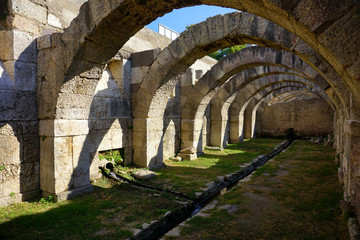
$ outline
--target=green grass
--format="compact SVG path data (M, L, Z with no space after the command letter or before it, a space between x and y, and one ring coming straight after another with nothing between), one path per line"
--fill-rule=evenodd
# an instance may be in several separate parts
M175 239L272 239L314 239L318 240L341 239L349 239L346 223L341 216L341 212L339 208L339 201L342 197L342 188L337 179L337 167L334 161L335 153L331 147L314 145L306 141L297 141L272 161L261 167L248 183L242 183L218 198L217 207L208 211L210 218L195 218L188 222L187 226L182 228L181 236ZM223 205L236 205L241 209L230 215L217 208ZM280 170L288 174L276 175ZM263 173L268 173L267 177Z
M13 205L0 209L0 239L76 239L127 239L132 235L131 228L141 228L142 224L161 218L165 213L179 207L179 199L170 194L136 188L126 184L120 184L102 177L94 183L94 192L81 196L75 199L59 203L53 203L47 199ZM165 162L169 167L157 171L157 178L143 183L151 184L185 193L191 196L208 182L216 179L217 176L221 176L239 170L242 163L249 162L256 156L270 152L282 140L274 139L255 139L239 144L230 144L228 148L221 152L209 150L205 151L205 155L194 161L184 161L179 163L170 161ZM123 173L125 177L130 177L130 172L137 169L118 166L116 170ZM216 219L227 219L231 217L225 210L215 214ZM240 200L233 196L233 203L242 202L245 198ZM247 213L246 208L238 212Z
M168 168L164 169L157 170L158 177L150 182L153 185L173 190L179 191L190 196L194 196L194 193L201 191L201 188L204 188L206 183L216 180L217 176L223 176L227 174L235 172L241 169L240 165L251 161L255 157L272 151L275 146L283 141L278 139L258 138L260 139L252 139L243 143L235 144L229 144L227 148L222 151L205 150L205 154L194 161L186 161L178 162L167 160L169 161L164 161Z
M167 194L159 196L157 192L145 190L137 189L125 184L119 185L106 179L97 180L94 191L91 193L69 201L59 203L39 202L26 202L9 206L5 208L0 208L0 239L124 239L133 236L129 229L145 222L150 222L163 216L164 212L178 207L174 197ZM108 233L104 237L95 233L105 228ZM155 198L154 193L157 194Z

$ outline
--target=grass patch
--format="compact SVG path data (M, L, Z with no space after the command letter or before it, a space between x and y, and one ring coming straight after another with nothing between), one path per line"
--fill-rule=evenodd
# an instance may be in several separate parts
M135 188L127 184L121 184L105 178L94 181L94 192L66 202L54 203L49 199L44 199L32 202L26 202L9 206L5 208L0 208L0 239L76 239L127 239L132 235L131 228L141 228L142 224L161 218L166 212L171 211L179 207L178 199L172 195L155 191ZM254 139L240 144L230 144L228 148L222 151L205 150L205 155L194 161L184 161L179 163L171 161L166 161L167 168L158 170L156 178L146 182L146 184L158 186L167 189L175 190L192 196L203 187L205 183L215 180L219 176L238 171L241 164L251 161L255 157L269 152L282 141L275 139ZM221 229L227 229L226 224L233 217L226 211L218 210L214 215L215 220L211 222L199 219L193 221L198 221L205 226L217 225L212 232L221 231ZM128 167L117 166L115 171L132 180L131 172L136 170ZM246 201L246 197L239 199L236 194L224 197L231 204L237 204ZM247 214L246 208L241 208L238 212L242 214Z
M39 201L35 202L26 202L9 206L5 208L0 208L0 239L126 239L132 236L132 232L127 230L145 222L150 222L163 216L165 209L176 209L179 205L175 202L176 198L168 195L160 195L156 192L148 190L137 189L125 184L120 185L107 179L101 179L95 182L94 192L69 201L59 203L43 202ZM107 230L105 235L98 236L96 233L103 229Z
M229 144L227 148L222 151L206 150L204 152L205 154L194 161L187 161L177 162L169 160L164 161L168 168L157 170L158 178L149 181L150 184L160 187L173 190L179 191L190 196L194 197L195 192L199 192L208 182L216 180L217 176L223 176L227 174L235 172L241 169L239 165L249 162L258 155L262 155L272 151L275 146L282 142L282 140L276 139L261 138L248 140L242 143L234 144Z
M339 201L342 197L342 188L337 179L337 167L334 161L334 153L331 147L314 145L306 141L296 141L291 147L263 167L259 168L248 183L242 183L218 198L217 208L208 211L210 218L197 218L189 222L188 226L184 227L181 235L178 239L202 239L206 238L219 239L310 239L349 239L347 225L341 215ZM237 205L240 209L231 215L217 210L219 205ZM278 175L278 171L285 171L288 173Z

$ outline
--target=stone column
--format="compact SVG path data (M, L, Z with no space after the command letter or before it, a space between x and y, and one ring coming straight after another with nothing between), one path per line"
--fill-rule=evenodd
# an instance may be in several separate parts
M217 146L225 148L227 145L226 132L226 128L228 120L228 116L222 116L221 113L214 113L212 110L211 121L211 127L210 144L214 146Z
M40 187L43 192L43 196L54 195L57 201L67 200L81 193L92 191L92 185L90 185L90 168L91 160L81 155L85 150L85 141L86 137L89 132L88 124L88 120L60 120L52 119L50 120L41 120L39 133L40 135Z
M360 217L360 120L346 120L344 125L345 134L344 151L343 160L342 164L344 169L344 181L345 199L349 200L355 207L357 217Z
M163 120L156 118L133 118L133 125L134 126L133 133L133 145L134 153L133 158L134 162L137 166L144 167L155 168L161 166L163 163L163 149L162 145L163 143L162 139L163 133Z
M252 136L251 129L252 131L252 112L254 105L254 101L251 101L246 108L244 114L243 135L245 139L250 139Z
M240 122L241 120L239 116L232 116L231 114L230 119L230 142L233 143L238 143L242 142L240 130L242 130L242 126L240 126Z

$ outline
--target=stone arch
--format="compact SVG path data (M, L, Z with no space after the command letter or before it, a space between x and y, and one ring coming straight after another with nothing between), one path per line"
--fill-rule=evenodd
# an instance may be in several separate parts
M329 104L333 105L326 95L326 94L321 88L316 86L311 79L301 77L291 72L276 72L278 71L271 72L271 70L279 70L277 66L272 69L268 68L270 72L266 72L267 69L263 72L258 73L254 70L252 74L247 73L254 69L251 68L241 72L240 77L234 76L215 91L213 93L203 97L200 104L198 106L188 105L182 107L188 111L192 108L196 108L196 112L191 115L196 116L189 121L188 119L183 120L183 126L187 123L194 121L193 128L187 126L185 129L182 129L182 138L188 145L197 146L196 142L199 138L202 127L202 121L205 110L211 100L211 112L219 113L215 115L213 113L211 116L212 125L211 123L212 132L224 133L224 122L226 122L228 109L240 91L244 88L249 91L254 91L254 89L261 89L265 85L270 83L274 84L284 82L293 82L304 83L312 87L322 93L324 98L328 99ZM216 141L212 140L212 145L220 145L219 138ZM286 80L282 80L286 74L287 76ZM247 75L248 79L244 79ZM247 91L241 91L242 92L247 93ZM202 149L198 149L200 152Z
M61 34L52 34L49 48L54 48L55 50L47 49L39 54L43 62L39 68L39 115L40 119L53 119L57 117L55 111L59 97L60 91L63 83L80 75L87 79L98 79L104 62L108 61L131 35L151 20L175 8L199 4L221 5L255 13L261 16L269 18L296 33L313 47L318 49L338 73L343 73L344 79L356 85L353 89L358 89L355 80L347 72L349 68L345 71L340 61L332 55L341 55L322 46L325 44L319 43L313 31L323 26L321 29L327 29L326 22L330 19L336 20L336 18L325 16L311 28L313 23L308 21L308 17L301 14L301 4L292 5L296 11L286 14L291 11L283 4L268 2L255 2L248 0L237 2L198 1L198 0L182 2L174 1L139 1L133 9L133 1L128 0L118 1L106 1L90 0L81 8L79 16L74 20L68 30ZM345 4L341 3L341 10L337 11L331 5L330 9L335 12L334 16L340 16L345 12L350 12L346 17L354 15L354 3L350 1ZM45 124L44 122L39 124L44 128L53 128L49 131L54 132L54 123ZM297 43L298 48L304 47L303 43ZM328 68L327 64L321 63L323 68ZM111 36L103 40L103 36ZM130 29L123 29L125 25Z
M289 99L290 97L292 101L292 97L298 96L305 95L312 97L316 96L311 92L304 90L300 91L301 90L294 92L294 91L287 94L277 95L279 96L274 97L271 99L269 99L268 104L284 103L285 102L289 101Z
M325 92L320 88L315 85L312 81L288 74L287 74L285 79L285 74L281 73L280 74L271 72L263 76L258 76L258 78L253 78L248 85L243 84L235 85L231 85L231 87L224 90L224 88L220 89L211 100L211 112L220 113L215 115L211 115L211 132L226 133L226 130L223 128L227 125L228 117L228 111L230 106L233 102L237 96L247 92L254 92L256 93L270 86L276 86L277 84L281 84L289 82L303 84L316 90L324 97L331 106L332 104ZM219 145L219 139L212 135L211 141L210 143L214 145ZM220 139L223 139L222 133ZM251 101L243 103L247 104ZM245 110L244 108L242 116Z
M230 75L246 69L243 73L243 78L250 82L258 77L256 71L251 72L249 69L256 66L263 66L267 70L275 66L286 68L292 70L294 75L298 74L310 80L313 78L317 80L316 82L323 88L326 89L328 85L321 75L314 70L295 55L285 51L280 51L268 48L260 47L249 47L223 58L194 85L183 87L186 93L185 102L181 104L183 108L182 115L182 139L184 142L184 147L196 146L196 137L202 128L202 117L206 107L212 98L219 89L220 84L216 82L218 76L220 78L219 82L225 82L220 87L227 86L229 90L237 86L236 81L227 81ZM338 100L334 102L341 104ZM252 80L250 75L254 77Z
M212 118L211 125L211 133L219 133L212 135L211 142L212 145L217 145L221 144L223 148L226 147L224 139L225 139L226 128L225 127L228 123L228 112L231 105L236 104L239 110L234 112L234 108L232 108L232 112L230 116L230 135L233 142L237 142L237 139L243 139L244 114L248 106L254 98L259 98L273 89L284 88L290 86L298 86L303 88L314 89L310 82L304 81L298 81L289 79L291 80L282 80L282 81L265 84L256 87L248 86L242 89L234 91L232 94L224 104L221 104L221 114L218 114L216 118ZM318 88L319 95L326 99L325 93L319 93L322 91ZM234 104L235 97L242 97L242 101L237 100Z
M156 136L161 136L162 128L159 116L163 115L166 98L170 93L176 83L176 76L184 71L197 59L219 48L246 42L250 42L286 50L291 52L291 48L296 48L297 37L291 34L278 26L268 22L264 19L248 14L237 12L208 19L207 21L196 25L183 33L166 48L162 51L152 64L133 99L133 113L135 125L140 127L134 129L134 163L144 166L162 164L162 157L159 153L160 139ZM346 96L347 92L343 84L336 75L331 75L327 80L338 94ZM248 24L250 17L267 25L266 29L260 28L252 31ZM330 67L326 69L326 73L321 72L313 63L300 54L299 55L313 67L326 76L333 72ZM146 139L151 140L144 150L143 143ZM273 37L273 30L280 33L278 38ZM341 97L344 104L348 105L347 101L348 97ZM266 30L271 25L271 34ZM281 38L281 36L287 36L287 38ZM327 65L323 60L321 63Z
M281 3L269 1L265 3L246 0L239 2L219 2L212 0L195 0L183 2L173 1L161 1L157 0L135 3L129 0L100 2L96 0L90 0L81 7L79 14L64 34L54 36L53 45L57 45L58 53L65 53L59 66L59 72L67 73L66 75L77 75L95 67L97 62L102 64L110 59L133 34L146 24L173 9L188 6L204 4L228 7L252 13L271 20L298 36L310 45L313 49L317 49L341 76L345 76L348 85L354 85L355 89L359 90L358 84L352 75L357 74L354 62L357 60L352 58L349 64L350 68L346 69L343 65L344 58L341 49L332 48L328 36L328 31L324 30L337 28L343 33L341 22L350 20L356 13L356 1L352 0L335 4L322 4L327 9L333 14L325 14L316 10L316 4L312 4L313 12L303 11L304 4L298 2L291 4L292 8ZM58 91L63 79L59 73L55 82L47 83L48 79L43 79L43 91L51 91L49 100L56 100ZM293 51L302 54L300 49L305 47L302 40ZM351 24L347 24L348 28L353 29L356 25L352 20ZM41 98L45 105L50 103L46 98ZM354 49L351 45L352 41L344 46ZM82 59L88 62L80 65ZM279 37L288 38L286 34ZM317 21L309 21L309 19L317 19ZM269 31L274 31L274 28L269 28ZM322 30L316 32L317 28ZM49 65L54 67L53 63Z

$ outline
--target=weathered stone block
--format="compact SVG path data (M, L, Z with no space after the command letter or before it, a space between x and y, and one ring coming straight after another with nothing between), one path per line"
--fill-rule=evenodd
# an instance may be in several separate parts
M135 67L131 68L131 84L136 84L141 83L144 78L144 77L149 69L149 67L147 66L141 66L139 67Z
M5 197L1 198L0 196L0 207L4 207L9 205L11 204L18 203L22 201L22 195L20 194L16 194L12 197ZM0 188L0 193L1 191L1 186Z
M178 156L185 160L189 160L192 161L197 159L197 154L195 153L191 154L187 153L179 153Z
M16 14L12 19L12 24L14 28L22 31L31 33L35 35L35 36L39 36L40 34L40 29L39 24L35 21L31 19Z
M31 63L19 61L7 61L3 63L5 64L4 65L7 70L7 72L11 78L14 84L14 90L36 92L37 90L37 86L36 65L35 63Z
M25 32L14 30L13 31L13 52L14 50L13 56L13 60L20 60L26 62L36 63L37 59L37 52L36 41L34 41L30 34Z
M2 183L1 183L3 186L3 192L2 190L3 197L10 197L10 194L15 193L15 194L20 193L20 177L18 174L20 173L20 169L19 168L17 176L11 177L3 176L4 179Z
M161 51L160 47L155 49L149 50L141 52L134 53L131 55L132 59L131 63L131 67L134 68L146 66L151 66L151 65L158 56Z
M38 190L40 186L40 166L39 162L35 162L37 163L22 163L21 165L20 180L21 192L27 192L35 190Z
M22 139L22 162L29 163L39 162L40 160L40 151L39 153L40 145L40 140L38 135L24 135Z
M0 59L3 60L12 60L14 59L13 48L13 43L14 43L13 39L13 35L12 31L0 31L0 43L1 41L0 48Z
M53 47L51 45L51 34L46 34L48 35L44 35L37 38L37 49L39 50L41 50Z
M0 135L0 163L7 165L11 165L16 164L16 165L20 164L20 143L17 137L16 136L6 135Z
M63 192L67 190L71 187L71 181L73 172L72 159L72 137L55 137L54 140L54 167L55 189L55 193L59 193Z
M11 12L13 14L19 14L24 16L28 18L36 20L43 24L46 24L47 16L47 12L46 8L32 2L28 0L14 0L12 1Z
M49 136L70 136L85 135L89 133L88 120L64 120L60 119L58 120L41 120L39 126L39 133L40 135Z

